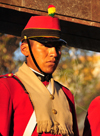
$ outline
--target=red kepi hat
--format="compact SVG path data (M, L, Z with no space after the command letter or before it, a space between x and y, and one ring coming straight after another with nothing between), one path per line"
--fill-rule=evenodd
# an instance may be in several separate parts
M27 39L36 38L40 38L38 39L42 38L42 41L44 38L46 43L47 42L49 41L50 43L49 39L51 40L52 38L52 42L56 41L63 42L61 43L66 44L66 41L65 41L61 39L60 40L61 31L60 27L59 20L57 17L53 17L53 14L55 10L55 7L52 5L51 4L48 8L48 11L51 16L32 16L29 20L22 32L21 35L22 42L23 40L29 38ZM45 40L48 39L47 41Z

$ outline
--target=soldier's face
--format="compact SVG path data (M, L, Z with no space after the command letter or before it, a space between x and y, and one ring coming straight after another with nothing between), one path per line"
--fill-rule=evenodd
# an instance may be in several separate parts
M50 44L46 44L46 45L40 43L36 41L30 40L31 49L35 59L37 63L42 71L49 74L53 73L57 66L61 56L61 45L58 43L52 44L54 43ZM27 63L32 66L29 67L31 67L35 70L39 72L40 72L37 68L35 64L32 60L32 58L30 54L29 59L30 64L29 63ZM56 48L55 45L55 44L57 44Z

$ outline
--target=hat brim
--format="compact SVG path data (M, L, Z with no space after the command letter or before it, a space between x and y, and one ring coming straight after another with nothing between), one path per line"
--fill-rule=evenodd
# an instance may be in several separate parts
M37 41L43 44L52 43L58 42L65 46L67 46L68 45L66 41L62 39L56 38L49 38L40 37L36 38L29 38L29 39Z

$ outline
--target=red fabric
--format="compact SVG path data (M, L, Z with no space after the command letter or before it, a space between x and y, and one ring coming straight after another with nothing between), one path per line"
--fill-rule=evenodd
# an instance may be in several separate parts
M54 7L55 9L55 6L53 5L49 5L48 8Z
M60 30L60 27L58 18L49 16L32 16L29 20L27 24L24 29L28 29L32 28L33 29L49 29Z
M32 114L33 110L33 108L29 98L28 95L20 84L15 79L11 77L6 77L8 78L0 78L0 134L3 136L22 136L29 120ZM73 96L68 89L63 87L65 93L68 98L68 99L73 116L73 120L74 122L73 128L75 135L75 136L79 136L77 128L77 125L75 111L73 100ZM33 136L38 136L37 131L37 127L36 127L32 135ZM48 133L43 133L42 136L53 136L52 134ZM45 84L46 86L46 81ZM68 97L67 95L68 92ZM54 135L57 136L59 135Z
M77 136L79 135L77 123L76 113L75 109L74 98L70 91L71 90L69 90L63 86L62 87L62 88L64 92L65 93L67 98L69 102L70 108L71 113L72 111L73 119L73 127L74 135Z
M13 135L8 133L13 133L9 131L12 130L14 130L14 132L13 136L22 136L22 135L30 117L33 111L33 109L29 99L28 94L26 94L23 90L23 89L19 83L15 80L14 79L9 77L9 79L5 78L1 78L0 81L0 133L4 136L11 136ZM14 121L13 119L14 125L12 123L10 127L11 120L13 117L14 115ZM13 129L12 127L13 125Z
M89 133L89 136L100 136L100 96L99 96L95 98L91 103L88 109L88 113L86 117L84 130L84 134L82 135L86 136L86 133ZM86 129L87 126L88 129Z

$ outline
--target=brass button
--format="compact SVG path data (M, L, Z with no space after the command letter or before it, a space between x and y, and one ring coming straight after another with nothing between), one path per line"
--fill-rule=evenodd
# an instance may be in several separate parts
M24 36L25 41L27 38L27 36Z
M7 75L10 77L13 75L11 73Z
M57 114L57 111L54 109L52 109L53 114Z
M53 101L54 97L52 94L51 95L50 93L50 97Z

